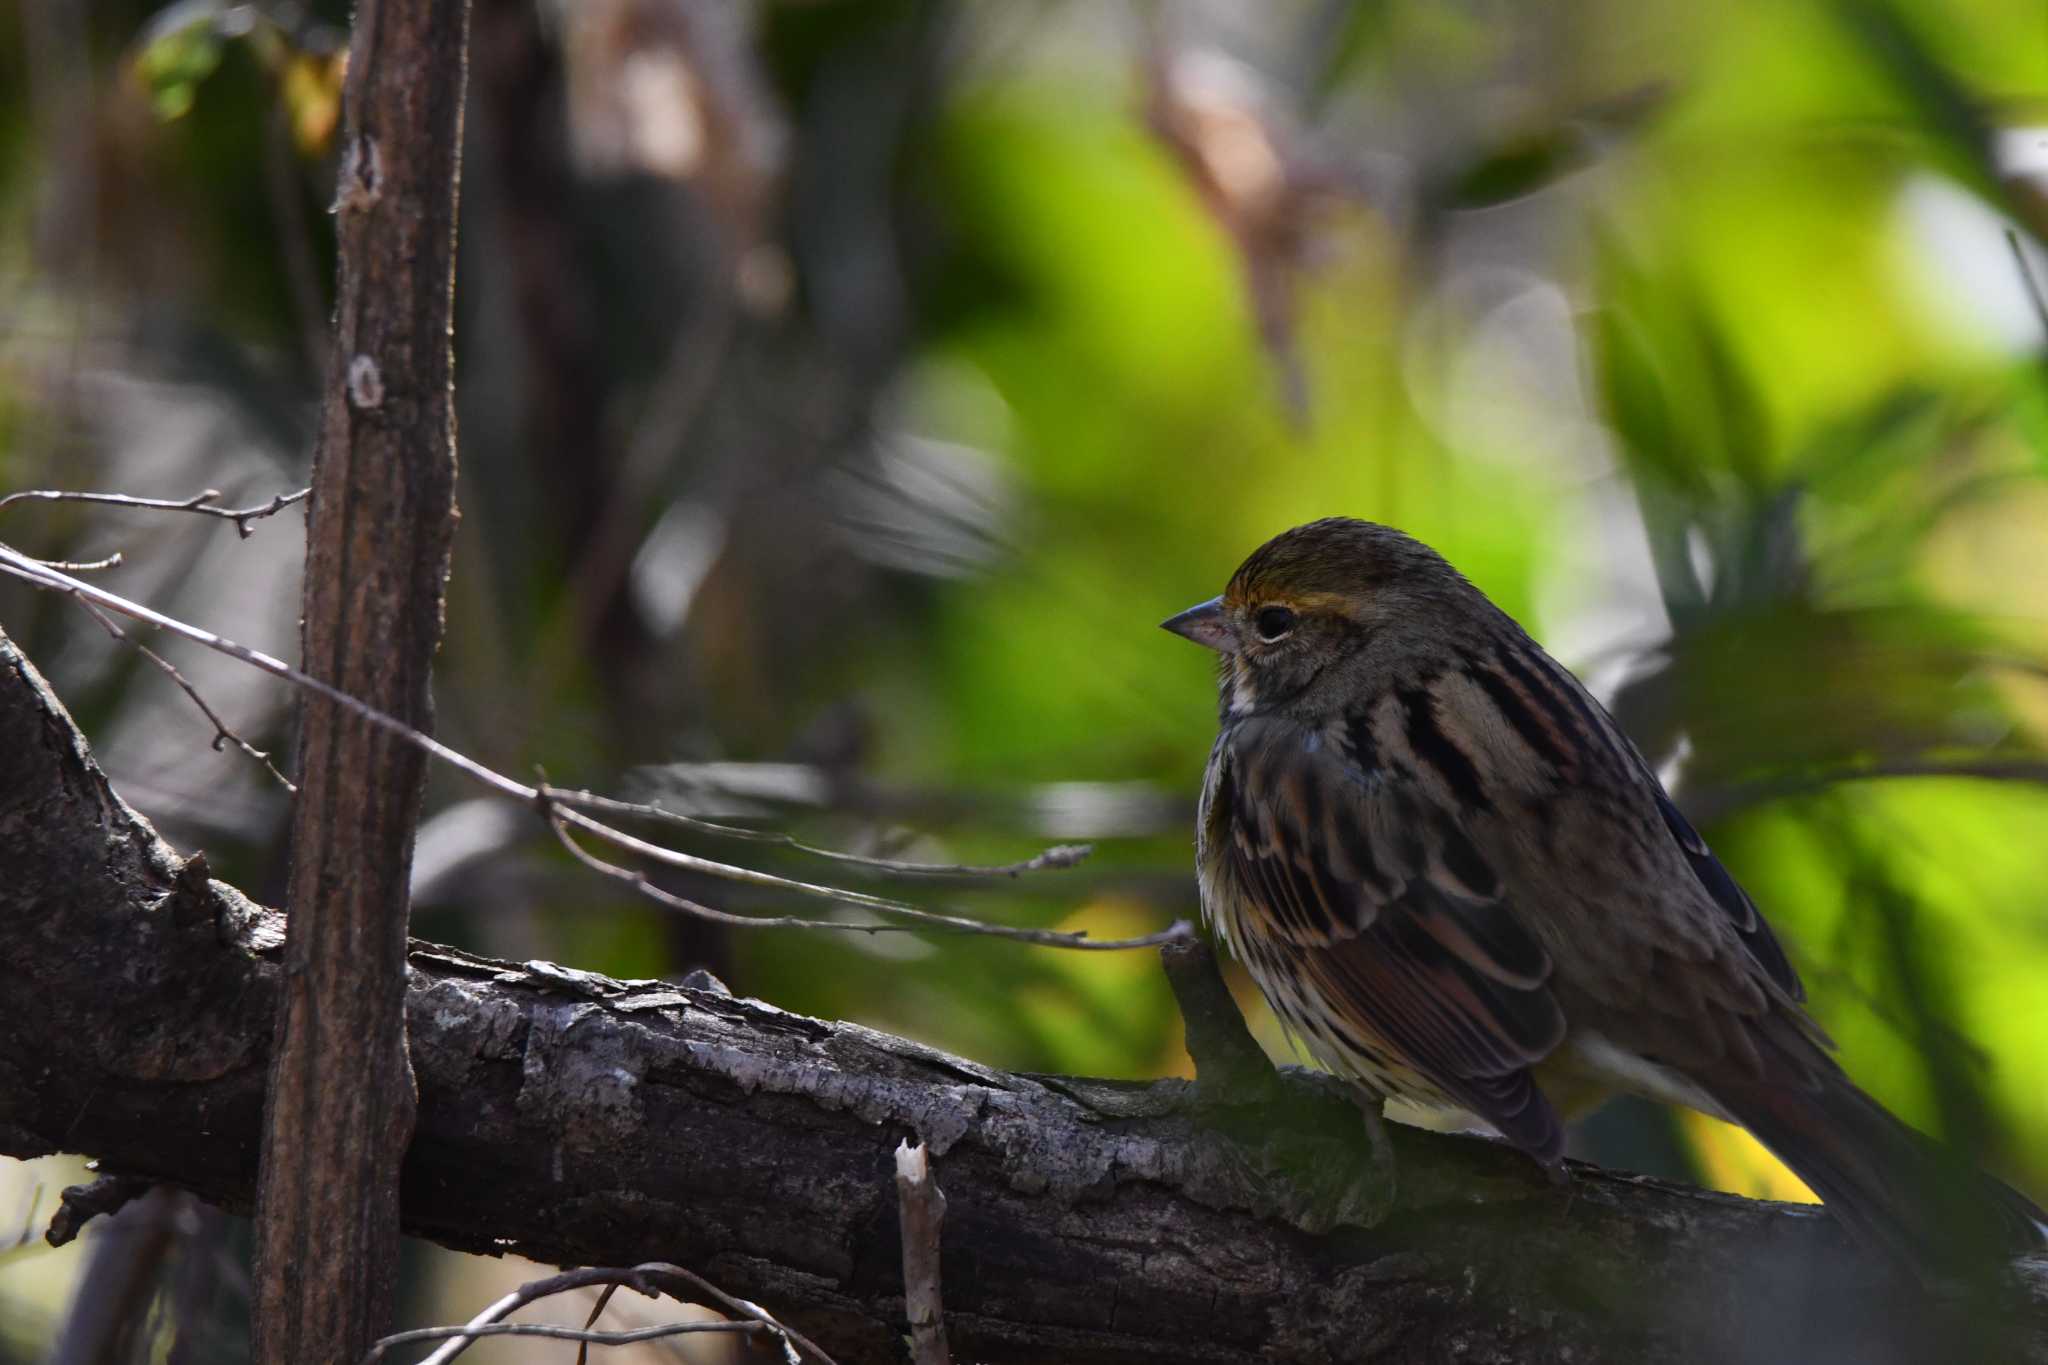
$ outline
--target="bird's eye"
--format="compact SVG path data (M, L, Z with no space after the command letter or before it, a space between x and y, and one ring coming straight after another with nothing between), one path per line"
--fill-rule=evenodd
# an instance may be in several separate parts
M1255 614L1254 621L1255 628L1261 640L1267 643L1273 643L1283 638L1291 632L1296 622L1296 613L1287 607L1274 605L1262 608Z

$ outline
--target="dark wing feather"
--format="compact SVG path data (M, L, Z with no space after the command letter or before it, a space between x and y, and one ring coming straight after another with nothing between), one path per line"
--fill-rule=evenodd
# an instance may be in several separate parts
M1248 927L1338 1014L1339 1030L1375 1043L1538 1158L1556 1160L1563 1140L1558 1117L1535 1086L1528 1070L1562 1041L1565 1020L1549 988L1552 961L1512 913L1503 884L1456 822L1414 779L1392 769L1361 770L1323 736L1278 719L1241 722L1229 739L1231 772L1215 788L1210 828L1219 832L1224 863L1240 894Z
M1748 951L1769 976L1794 1002L1805 999L1803 985L1771 928L1749 896L1723 866L1661 788L1656 797L1664 820L1680 847L1697 879L1735 924Z

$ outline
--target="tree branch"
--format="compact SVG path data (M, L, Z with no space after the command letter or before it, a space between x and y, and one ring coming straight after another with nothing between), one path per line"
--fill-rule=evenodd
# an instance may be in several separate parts
M439 641L455 514L455 461L450 324L469 0L359 0L348 66L336 216L339 266L334 337L313 462L302 607L304 671L417 730L432 730L431 671ZM359 1360L388 1326L397 1269L400 1166L413 1129L416 1102L405 1037L406 939L411 854L424 790L425 755L387 730L315 696L301 710L300 789L293 811L286 962L264 1118L253 1276L253 1357L264 1365Z
M415 942L406 997L420 1117L402 1179L405 1229L454 1247L565 1264L681 1263L776 1314L846 1364L898 1361L906 1325L892 1150L910 1136L942 1160L948 1203L943 1251L947 1333L958 1358L991 1361L1531 1360L2048 1360L2048 1267L2031 1266L2026 1304L1937 1303L1860 1255L1824 1215L1579 1168L1569 1190L1553 1190L1523 1157L1495 1145L1396 1128L1399 1196L1377 1224L1327 1226L1346 1189L1370 1170L1356 1111L1341 1086L1295 1071L1245 1104L1166 1080L1149 1084L1007 1074L859 1027L798 1017L761 1003L660 982L621 982L538 962L515 967ZM86 1151L120 1174L183 1185L228 1208L249 1208L271 1031L283 979L281 921L167 847L109 788L69 719L24 658L0 636L0 963L17 983L0 1004L0 1152Z

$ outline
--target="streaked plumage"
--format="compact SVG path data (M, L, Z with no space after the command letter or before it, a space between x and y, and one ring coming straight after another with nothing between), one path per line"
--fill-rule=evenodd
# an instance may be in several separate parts
M1915 1265L1951 1262L1970 1248L2039 1246L2048 1216L1898 1122L1848 1080L1803 1004L1798 976L1756 906L1679 813L1640 754L1585 687L1431 549L1388 527L1334 518L1287 532L1251 555L1221 595L1165 624L1222 654L1221 721L1202 796L1197 858L1206 914L1287 1025L1324 1065L1378 1093L1469 1111L1547 1167L1560 1163L1564 1120L1545 1092L1630 1090L1746 1124L1864 1237Z

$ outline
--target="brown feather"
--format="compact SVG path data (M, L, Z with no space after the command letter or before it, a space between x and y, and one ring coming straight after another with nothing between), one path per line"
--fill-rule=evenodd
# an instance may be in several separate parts
M1562 1128L1529 1077L1529 1069L1563 1039L1564 1018L1546 984L1553 964L1498 897L1502 884L1445 811L1432 811L1412 784L1373 780L1343 760L1338 739L1275 720L1233 726L1209 792L1206 824L1228 831L1204 863L1234 942L1258 940L1265 954L1248 959L1267 994L1302 996L1300 1010L1327 1018L1326 1060L1383 1089L1466 1107L1544 1161L1555 1161L1561 1149ZM1375 1056L1392 1056L1428 1084L1405 1084L1372 1066ZM1352 831L1349 839L1320 838L1332 821ZM1377 879L1359 876L1359 865L1370 864Z

